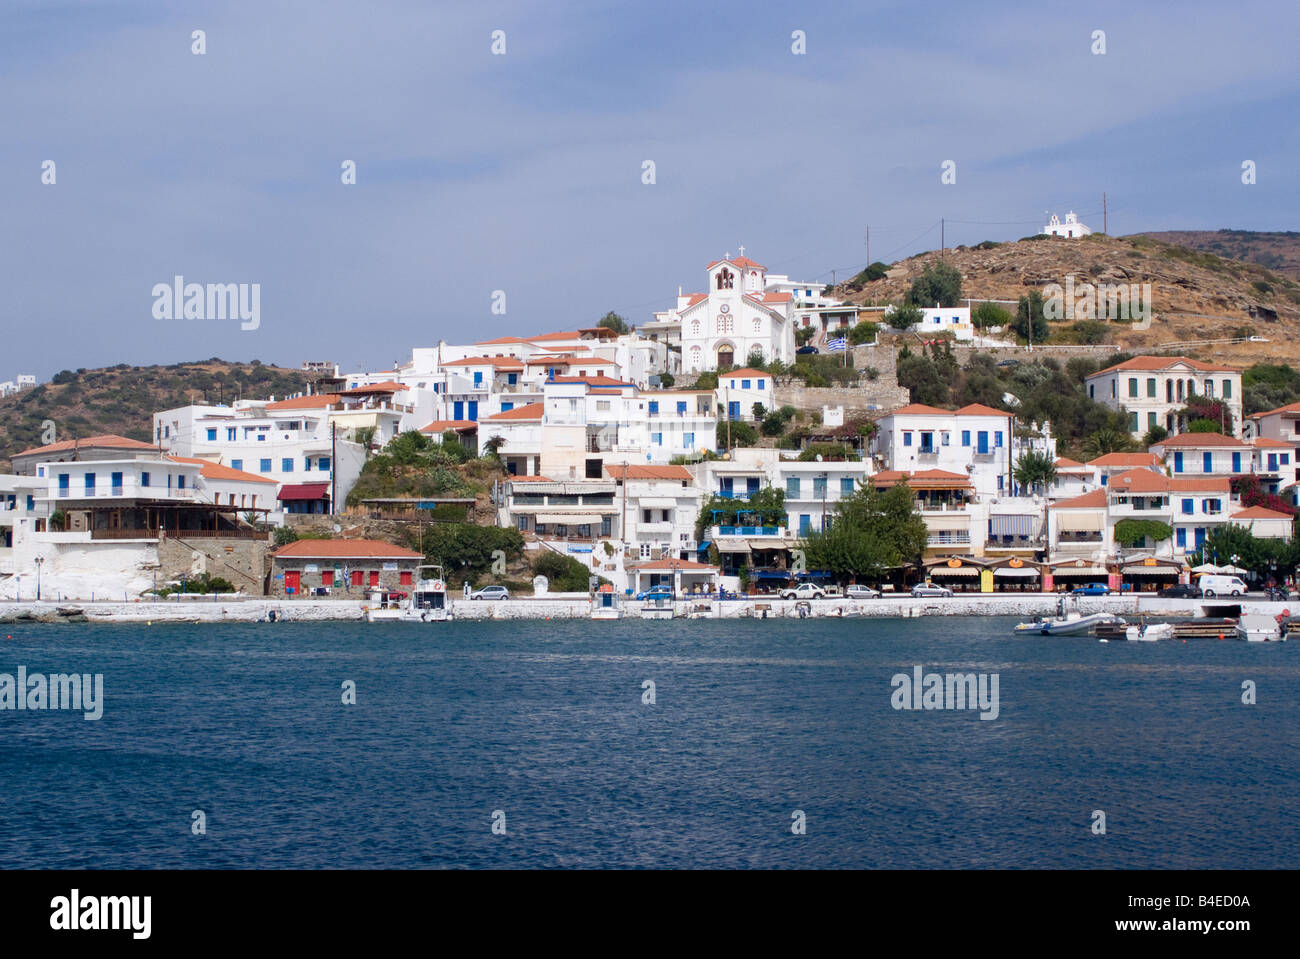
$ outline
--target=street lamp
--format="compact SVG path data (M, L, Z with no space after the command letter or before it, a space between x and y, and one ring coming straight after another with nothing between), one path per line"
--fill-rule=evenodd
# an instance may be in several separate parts
M36 556L34 560L37 572L37 580L36 601L40 601L41 597L41 590L40 583L41 569L45 560L44 556Z

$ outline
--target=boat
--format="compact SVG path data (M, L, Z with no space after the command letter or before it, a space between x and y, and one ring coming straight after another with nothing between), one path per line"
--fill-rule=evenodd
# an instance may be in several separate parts
M593 598L590 616L591 620L617 620L621 618L622 612L619 606L619 594L615 592L613 586L607 583L602 585Z
M1127 627L1125 639L1132 641L1154 641L1174 638L1175 629L1172 623L1157 623L1145 625L1132 625Z
M1063 595L1058 599L1058 616L1040 618L1030 622L1018 624L1014 630L1016 634L1064 635L1090 632L1099 626L1122 622L1116 614L1104 612L1085 614L1079 610L1076 596Z
M676 613L674 600L666 595L657 595L644 601L639 615L643 619L673 619Z
M417 581L409 598L405 594L391 591L371 594L377 604L366 608L367 622L400 621L435 622L446 621L452 619L451 606L442 567L437 565L421 565L417 571Z
M1236 638L1252 642L1266 642L1283 641L1287 638L1284 626L1287 618L1281 615L1275 616L1259 613L1243 613L1235 628Z

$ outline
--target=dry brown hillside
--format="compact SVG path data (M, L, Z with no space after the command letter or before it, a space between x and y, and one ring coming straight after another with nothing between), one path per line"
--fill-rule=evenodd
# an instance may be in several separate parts
M1260 265L1290 279L1300 281L1300 233L1291 231L1283 232L1262 232L1224 229L1215 231L1169 231L1138 234L1150 238L1227 258Z
M964 297L1013 300L1073 275L1077 284L1085 280L1095 285L1122 283L1151 284L1153 322L1149 330L1138 332L1121 323L1111 323L1113 341L1129 350L1149 349L1179 341L1210 339L1253 334L1268 338L1269 343L1247 343L1185 351L1192 354L1209 353L1223 361L1246 365L1283 359L1300 365L1300 283L1257 264L1232 260L1141 235L1119 238L1095 235L1081 239L1045 237L947 250L942 259L962 272ZM900 301L925 266L941 256L933 250L893 264L886 278L854 288L854 280L840 286L837 293L853 303L879 304ZM1071 324L1053 324L1057 331Z

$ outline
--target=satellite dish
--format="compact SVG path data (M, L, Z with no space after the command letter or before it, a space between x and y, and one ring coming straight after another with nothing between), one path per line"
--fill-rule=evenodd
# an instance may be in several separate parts
M333 532L337 533L341 533L341 524L334 524L332 528L333 528Z

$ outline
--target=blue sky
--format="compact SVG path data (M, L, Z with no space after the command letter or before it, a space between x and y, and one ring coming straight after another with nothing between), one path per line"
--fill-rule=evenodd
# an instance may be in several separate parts
M1074 211L1099 230L1102 191L1109 192L1112 234L1165 229L1297 229L1300 65L1293 51L1300 8L1269 3L1089 4L742 3L560 4L498 2L125 3L6 0L0 7L0 252L5 282L0 380L69 368L224 357L297 365L304 359L330 359L349 369L381 369L418 346L584 326L613 308L637 323L702 282L704 264L739 247L774 271L823 282L862 268L869 223L872 258L891 260L938 246L941 216L949 245L1037 233L1045 210ZM178 274L198 283L261 283L261 327L242 332L237 321L153 319L151 289ZM1256 161L1258 183L1241 185L1241 161ZM340 183L342 161L357 162L357 185ZM56 161L57 184L41 184L41 161ZM491 55L491 32L506 31L506 55ZM206 31L206 55L191 54L193 29ZM957 163L957 183L940 183L942 161ZM1105 30L1107 54L1093 56L1091 33ZM492 291L506 291L506 315L491 313ZM807 54L792 54L792 31L805 31ZM655 161L657 183L641 183L642 161Z

